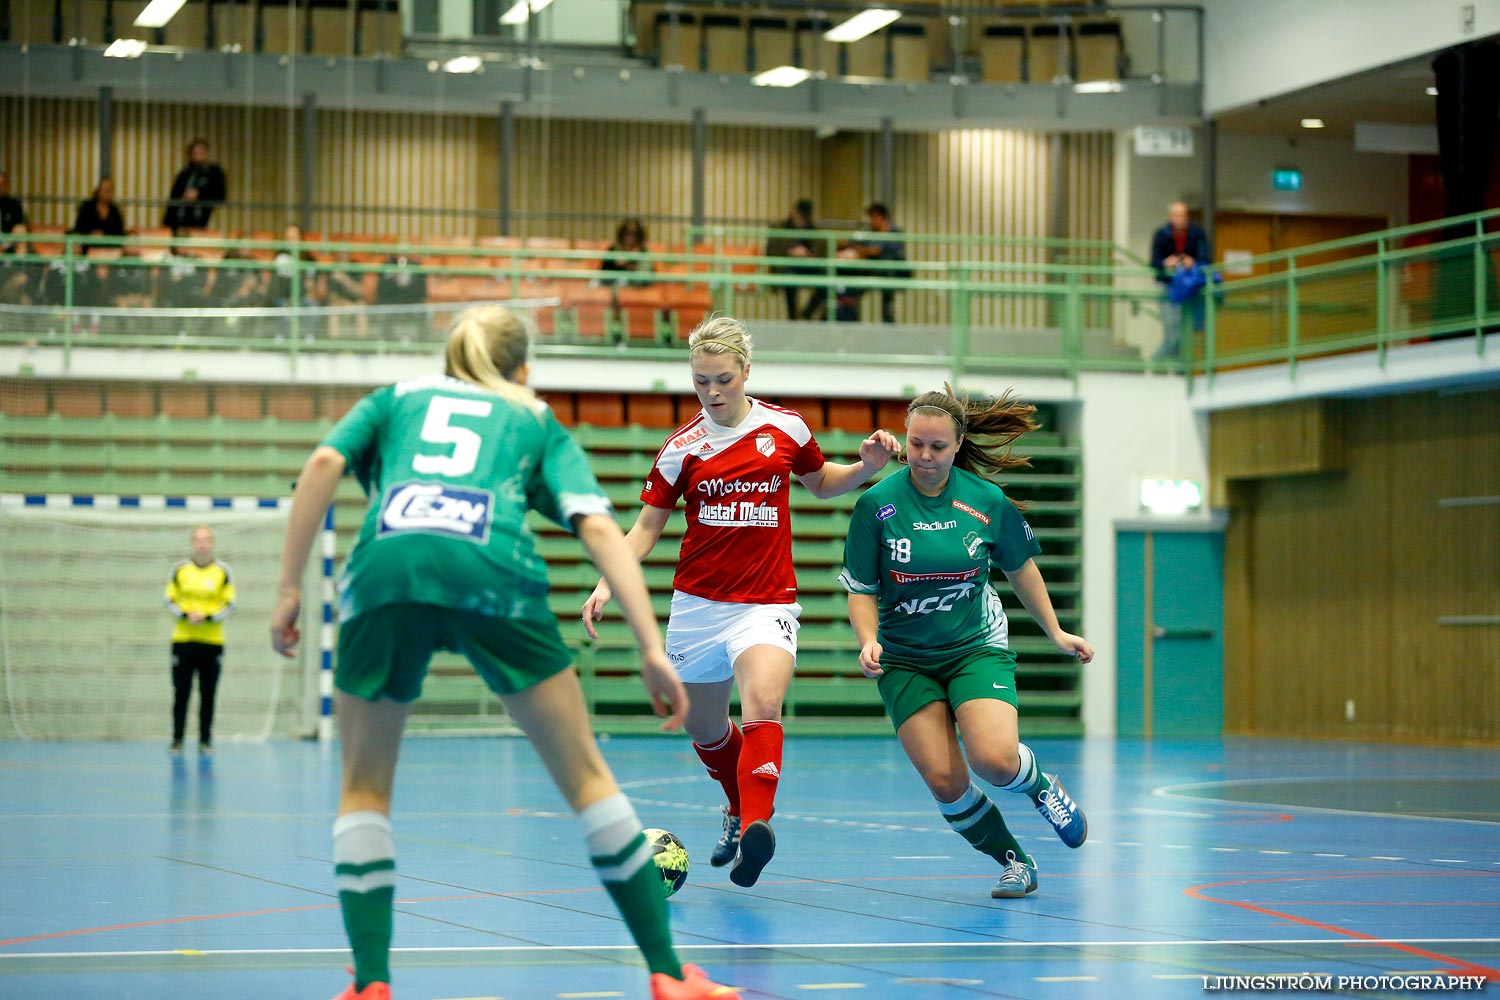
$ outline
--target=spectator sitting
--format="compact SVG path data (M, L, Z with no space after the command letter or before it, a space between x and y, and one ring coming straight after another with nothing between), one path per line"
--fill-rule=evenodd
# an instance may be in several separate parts
M766 256L776 258L820 258L825 256L826 244L821 239L781 235L773 237L767 241ZM806 305L799 310L798 303L800 286L783 286L788 319L820 319L826 314L827 289L820 286L812 287ZM817 228L812 218L813 208L811 199L797 200L789 216L775 227L784 230L813 230ZM772 266L772 273L791 274L810 272L817 273L823 270L821 266L801 266L793 264Z
M292 305L292 279L298 263L302 264L300 279L300 293L298 305L316 305L318 298L316 274L310 266L312 259L308 251L288 247L276 253L266 291L265 304L272 307L287 307ZM290 245L300 244L302 237L300 227L291 224L284 230L284 241Z
M25 227L27 221L22 203L11 194L9 177L6 171L0 170L0 233L11 233L19 227Z
M192 140L187 148L188 163L181 169L174 180L170 193L170 202L164 213L162 226L175 230L207 227L214 208L221 204L227 196L227 184L224 172L218 164L209 161L209 143L201 137Z
M115 203L115 187L112 178L105 176L100 179L96 188L89 198L80 203L71 232L75 234L121 237L126 236L126 226L122 215Z
M328 269L321 274L324 304L331 307L360 307L368 305L364 284L364 272L350 269L351 258L349 252L340 252L335 255L335 266ZM368 339L368 317L361 308L353 315L357 337ZM329 317L329 336L336 338L341 335L341 316L332 313Z
M621 222L617 228L614 240L601 264L601 271L644 273L651 270L650 262L641 260L640 256L646 252L647 232L642 222L635 217ZM642 283L623 274L616 279L618 283Z
M904 240L888 239L852 240L837 252L840 258L854 260L906 261ZM859 304L865 288L839 288L837 294L836 319L840 321L857 321L859 317ZM889 210L883 203L874 202L866 210L869 227L873 233L895 234L903 231L892 223ZM894 323L894 289L880 288L881 322ZM846 273L892 278L911 278L911 270L885 269L872 269L864 272L852 271Z
M1162 288L1161 311L1164 333L1162 342L1152 358L1158 361L1178 358L1182 350L1186 325L1191 321L1194 332L1202 332L1205 324L1205 296L1201 289L1185 301L1175 303L1170 292L1173 278L1178 272L1210 264L1212 259L1208 238L1202 227L1190 220L1186 203L1179 201L1169 206L1168 220L1153 235L1150 263Z
M386 259L377 279L375 301L379 306L419 306L427 301L427 275L418 269L420 260L401 255L392 255ZM382 337L411 340L415 331L422 328L423 318L418 315L416 310L394 310L379 313Z
M206 266L204 261L190 241L184 240L179 242L165 262L163 283L161 288L163 305L178 309L199 309L212 305L217 299L214 293L217 275L215 270Z
M41 272L44 265L12 260L15 255L27 256L33 251L29 243L22 239L6 242L0 254L0 303L11 305L31 305L41 290ZM25 237L28 233L28 228L23 222L6 231L13 236Z
M247 262L255 260L252 251L236 248L226 252L225 261L231 263L218 274L213 286L214 297L220 306L230 308L251 308L264 306L270 274L262 268L244 268L237 266L232 262Z

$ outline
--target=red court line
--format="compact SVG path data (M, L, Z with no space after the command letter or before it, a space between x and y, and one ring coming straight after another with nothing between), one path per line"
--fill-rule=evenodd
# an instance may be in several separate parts
M1183 890L1183 894L1194 899L1225 904L1358 940L1363 943L1392 949L1452 965L1454 974L1477 975L1489 980L1500 980L1500 969L1489 968L1403 943L1391 941L1350 929L1245 902L1225 899L1207 895L1204 890L1220 887L1362 878L1386 878L1497 877L1495 873L1481 872L1443 872L1439 873L1415 873L1325 876L1312 875L1222 882L1194 886ZM1365 906L1382 905L1404 906L1408 904L1395 902L1361 903Z

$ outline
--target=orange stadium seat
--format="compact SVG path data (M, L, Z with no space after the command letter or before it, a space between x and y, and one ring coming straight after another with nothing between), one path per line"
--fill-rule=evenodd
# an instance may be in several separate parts
M577 397L577 417L579 422L595 426L618 427L625 425L624 397L618 393L578 392Z
M828 426L837 429L866 434L871 430L872 407L868 400L831 398L827 402Z
M672 429L676 426L676 409L674 397L669 395L651 394L633 394L628 401L628 414L630 423L643 426Z
M563 307L574 312L578 336L585 338L603 338L606 333L606 319L612 305L612 294L608 288L594 287L581 283L567 282L562 287Z
M663 303L662 288L653 286L623 286L617 290L618 304L623 317L627 336L632 339L654 339L656 335L656 320Z

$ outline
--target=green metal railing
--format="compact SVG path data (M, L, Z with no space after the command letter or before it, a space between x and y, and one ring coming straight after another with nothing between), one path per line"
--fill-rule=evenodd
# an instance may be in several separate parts
M835 329L833 304L839 296L891 290L909 299L927 318L900 327L904 347L878 355L882 361L949 365L955 372L990 365L1076 373L1093 368L1134 371L1145 367L1138 354L1113 350L1114 308L1151 309L1158 295L1149 269L1113 265L994 260L819 260L817 271L801 271L808 259L734 253L731 245L706 243L694 253L645 253L635 256L638 272L603 272L598 268L609 252L539 247L319 243L155 237L33 236L33 243L52 242L59 252L11 255L3 260L47 280L42 304L0 307L0 343L58 346L69 356L76 347L271 348L296 356L306 350L430 352L452 314L469 300L514 301L538 319L540 352L572 356L627 350L634 357L680 358L686 318L716 311L770 320L781 311L780 288L823 288L830 301L824 331ZM391 273L394 256L441 259L405 265L401 272L427 282L429 300L419 306L313 307L306 300L338 273L363 278ZM254 281L280 281L280 293L270 307L227 307L221 289ZM825 335L820 345L759 352L768 360L848 360ZM1114 247L1037 240L1035 249L1062 254L1112 254ZM1017 329L1031 332L1032 341L1019 347L992 344L996 337ZM602 329L587 330L579 318L593 309L605 313ZM182 309L174 291L186 286L202 301ZM650 288L657 297L640 306L627 301L633 291ZM1109 351L1086 350L1084 327ZM641 309L652 313L643 334L638 321ZM391 318L406 320L394 335Z
M1184 360L1192 374L1210 384L1218 373L1229 368L1284 363L1293 374L1301 361L1335 354L1374 350L1383 368L1390 347L1435 339L1472 338L1477 354L1485 352L1485 335L1500 326L1500 297L1495 280L1500 259L1500 233L1488 231L1500 221L1500 211L1490 211L1367 234L1255 257L1232 268L1220 265L1213 269L1225 280L1205 300L1202 345L1184 344Z
M1284 363L1292 372L1305 359L1353 351L1375 350L1382 366L1391 347L1436 338L1470 337L1481 354L1487 332L1500 327L1500 296L1495 277L1500 259L1500 210L1322 243L1210 269L1225 280L1202 298L1202 337L1185 338L1182 356L1162 364L1143 359L1160 335L1155 315L1163 294L1152 272L1107 243L900 234L912 261L769 257L754 252L768 236L814 234L836 253L839 241L885 234L720 227L704 230L694 253L642 253L635 272L602 272L606 251L498 245L286 243L276 241L32 236L35 253L0 255L0 302L0 344L61 347L66 359L77 346L271 349L296 357L304 351L432 352L454 313L469 301L511 301L537 321L539 354L676 359L688 327L711 310L746 317L767 331L782 314L781 290L822 288L830 300L823 322L782 325L757 353L763 360L942 365L953 371L1031 371L1075 377L1085 371L1179 370L1210 384L1225 369ZM428 285L422 303L333 306L309 304L339 274L369 285L398 272ZM832 303L841 293L874 302L880 290L897 293L905 322L891 329L867 321L856 328L834 321ZM226 287L267 287L275 281L281 305L227 305ZM16 305L19 274L41 301ZM195 292L194 308L176 308L182 288ZM956 247L959 255L923 260ZM420 261L394 267L395 256Z

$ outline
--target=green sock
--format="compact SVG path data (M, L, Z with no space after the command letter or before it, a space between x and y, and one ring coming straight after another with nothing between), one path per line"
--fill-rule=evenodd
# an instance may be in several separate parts
M672 945L665 890L653 859L653 849L646 841L633 808L625 796L619 793L587 807L579 813L592 861L604 886L615 903L651 972L665 974L676 979L683 979L682 966Z
M976 849L1004 865L1009 852L1028 864L1034 863L1010 832L995 804L972 782L968 790L957 801L950 803L939 802L939 807L948 823Z
M354 958L356 991L372 982L390 983L389 953L392 935L395 870L394 847L389 819L379 812L367 811L343 815L334 823L334 853L336 881L344 924Z
M1025 743L1019 743L1018 747L1019 765L1017 773L1009 783L1001 787L1002 791L1026 794L1035 804L1043 791L1051 787L1051 783L1039 766L1031 749Z
M392 913L394 888L384 888L362 893L341 891L339 895L344 924L351 946L354 962L356 991L364 989L371 982L390 983L389 952L392 935Z

